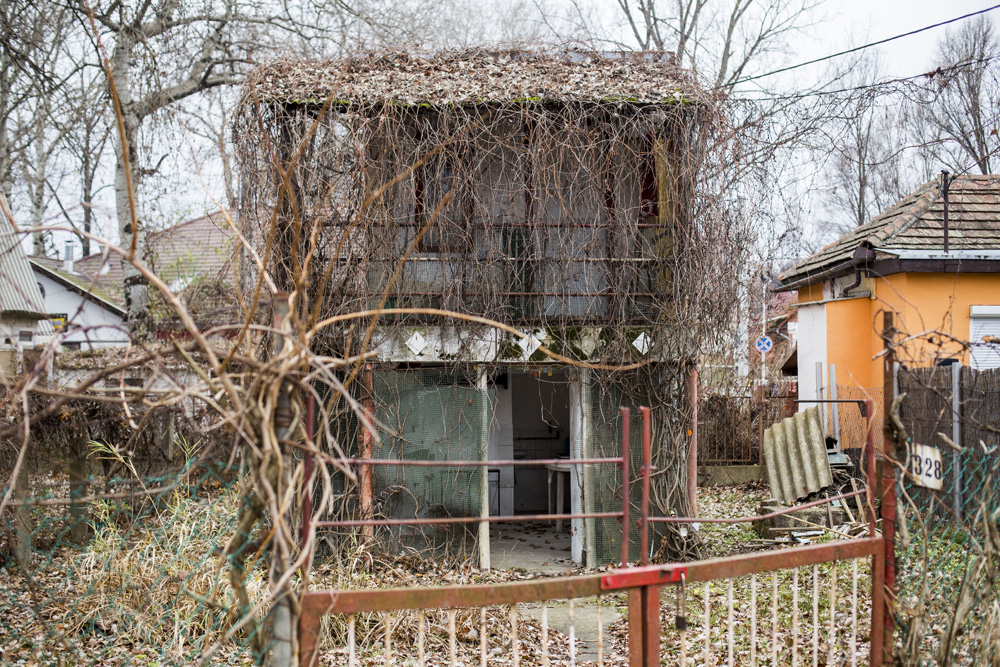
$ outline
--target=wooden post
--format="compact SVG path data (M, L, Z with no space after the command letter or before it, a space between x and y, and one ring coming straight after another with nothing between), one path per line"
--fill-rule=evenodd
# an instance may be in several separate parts
M895 464L900 460L898 450L897 433L891 419L893 402L895 397L894 366L895 359L894 346L895 329L893 313L886 311L883 315L883 329L882 334L885 352L883 356L883 389L884 393L883 420L884 461L882 468L882 500L881 505L882 533L884 545L884 574L882 580L884 586L883 623L883 664L893 664L893 650L895 575L896 489Z

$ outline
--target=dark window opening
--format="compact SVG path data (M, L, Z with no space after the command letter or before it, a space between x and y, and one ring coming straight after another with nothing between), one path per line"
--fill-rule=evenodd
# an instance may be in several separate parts
M659 200L656 167L655 142L652 136L648 136L645 141L646 147L641 160L641 167L640 218L640 222L654 222L659 215Z
M28 343L32 342L33 337L33 333L30 331L21 330L19 333L18 341L22 343Z

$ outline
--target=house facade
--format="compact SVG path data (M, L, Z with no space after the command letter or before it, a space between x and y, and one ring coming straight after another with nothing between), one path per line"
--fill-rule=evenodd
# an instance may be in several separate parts
M882 352L882 312L894 313L898 361L912 367L958 363L980 369L1000 367L1000 347L989 341L1000 334L1000 176L961 176L950 182L946 192L941 179L932 180L882 214L782 273L782 290L798 290L798 340L797 351L800 399L830 398L835 385L855 389L857 394L881 392L884 384Z
M0 375L6 381L10 381L24 370L24 363L32 363L32 351L48 342L52 332L45 310L43 299L21 245L21 235L16 234L8 221L4 220L0 225Z
M668 511L683 512L686 445L685 372L697 356L675 300L686 237L678 232L693 223L687 203L693 192L697 128L705 109L690 78L664 55L497 53L476 52L423 58L399 54L324 63L283 63L251 74L240 113L241 230L260 255L270 246L266 277L281 289L295 290L300 311L338 319L313 340L325 354L366 359L352 376L355 397L381 424L377 438L358 428L351 408L331 399L338 448L364 457L421 460L528 460L621 456L619 406L649 405L654 411L655 454ZM373 467L358 487L346 489L359 515L394 518L612 512L621 507L621 477L616 465L570 466L566 506L553 508L548 480L563 472L541 466L484 468ZM612 519L573 520L572 559L594 565L620 555L621 527ZM489 565L489 525L478 526L479 562ZM247 261L245 294L260 279L259 263ZM633 453L640 451L638 411L634 409ZM281 173L291 165L293 176L286 182Z
M71 350L91 350L128 344L128 331L125 321L125 312L116 291L106 289L106 282L99 273L95 276L87 276L78 272L73 258L74 246L70 240L64 246L64 256L62 260L35 256L29 258L30 265L44 301L44 307L63 348Z

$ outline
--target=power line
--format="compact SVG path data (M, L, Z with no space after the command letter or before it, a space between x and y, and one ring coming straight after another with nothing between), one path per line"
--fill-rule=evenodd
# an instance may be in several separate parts
M737 99L752 102L785 101L855 92L875 88L885 87L893 84L904 83L915 80L934 76L943 75L975 65L984 66L1000 58L1000 54L985 57L959 63L946 67L939 68L933 71L902 77L893 78L871 83L831 90L818 90L795 94L760 97L733 97Z
M968 18L987 13L996 9L1000 8L1000 3L985 9L964 15L945 21L853 48L808 61L785 67L769 72L742 78L727 84L722 84L716 88L730 87L742 83L789 71L849 54L933 29L963 20Z

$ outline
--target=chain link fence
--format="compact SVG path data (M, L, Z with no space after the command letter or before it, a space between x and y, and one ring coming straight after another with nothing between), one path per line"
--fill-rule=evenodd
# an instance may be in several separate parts
M1000 512L1000 370L978 371L957 366L898 370L898 391L903 398L900 409L899 454L907 457L900 462L909 472L899 482L897 558L897 655L903 664L997 664L1000 659L1000 598L996 587L1000 577L1000 533L996 530ZM929 466L940 485L939 490L919 484L916 475ZM933 460L935 454L917 450L921 445L934 447L940 454L940 464Z

